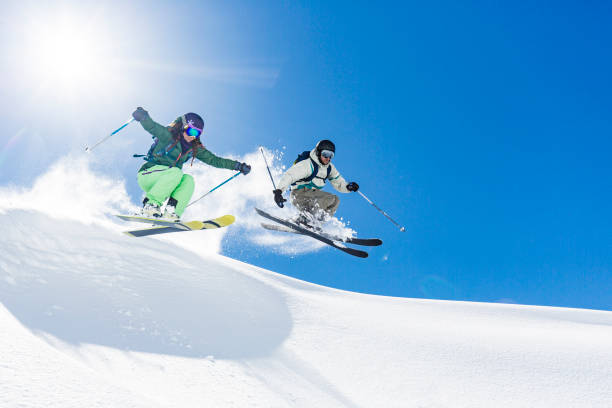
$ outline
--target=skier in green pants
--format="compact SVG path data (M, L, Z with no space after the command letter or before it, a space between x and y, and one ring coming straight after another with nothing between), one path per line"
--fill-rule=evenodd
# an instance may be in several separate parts
M204 126L204 120L196 113L187 113L179 117L166 127L155 122L143 108L139 107L131 114L155 140L145 158L146 162L138 171L138 184L146 194L143 204L142 215L148 217L158 217L171 220L179 220L190 200L195 188L194 178L190 175L182 173L182 165L190 159L192 163L195 158L214 167L240 171L245 175L249 173L251 168L248 164L229 159L217 157L203 146L200 139ZM161 207L166 203L163 213Z

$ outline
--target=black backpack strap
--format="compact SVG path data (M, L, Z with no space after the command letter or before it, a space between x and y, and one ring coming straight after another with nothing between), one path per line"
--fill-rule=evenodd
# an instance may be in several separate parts
M319 177L318 174L319 166L315 161L311 159L313 164L314 170L313 174L311 176L308 181L309 181L315 178L319 178L325 181L325 180L329 178L331 171L331 165L328 165L327 169L327 173L325 177L323 178Z
M313 167L313 171L310 176L307 177L299 180L296 182L309 182L315 178L317 174L319 169L319 165L311 158L309 157L310 160Z
M294 164L309 158L313 168L313 171L311 175L305 178L295 181L293 185L298 182L309 182L316 178L319 170L319 166L317 162L310 157L310 151L304 151L303 153L299 154L297 159L294 162ZM327 175L323 180L328 179L331 173L331 165L329 165L327 169Z
M319 166L311 157L310 159L313 167L313 171L311 175L298 181L299 182L305 181L308 182L312 181L315 178L320 178L324 180L328 179L331 173L331 165L327 167L327 173L325 178L318 177Z
M159 142L159 140L156 136L153 143L148 151L146 155L138 154L133 154L133 157L138 158L142 157L146 161L150 161L148 162L154 161L153 152Z

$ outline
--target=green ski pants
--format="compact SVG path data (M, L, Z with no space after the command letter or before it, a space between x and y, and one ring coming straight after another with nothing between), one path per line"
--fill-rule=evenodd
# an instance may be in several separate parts
M138 184L145 192L147 197L151 202L161 206L170 196L177 200L176 214L181 217L192 196L195 188L195 183L192 175L184 174L180 168L160 165L156 165L138 173Z

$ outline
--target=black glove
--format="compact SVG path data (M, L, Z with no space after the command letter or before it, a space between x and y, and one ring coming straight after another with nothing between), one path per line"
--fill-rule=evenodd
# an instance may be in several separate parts
M348 191L355 192L359 189L359 185L355 182L349 182L346 187Z
M135 120L139 122L143 119L148 115L148 112L141 107L138 107L133 113L132 115Z
M281 208L285 207L283 203L287 201L287 200L283 198L282 193L283 192L279 189L277 189L273 191L274 195L274 199L277 205Z
M245 163L243 163L237 162L234 168L234 170L239 170L242 174L247 175L251 170L251 166Z

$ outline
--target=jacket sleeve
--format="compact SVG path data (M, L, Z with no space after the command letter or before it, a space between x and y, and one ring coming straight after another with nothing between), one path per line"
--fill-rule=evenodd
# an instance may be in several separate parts
M164 145L170 142L172 138L172 135L168 128L155 122L151 117L147 114L140 122L143 128L148 132L154 137L158 138L161 145Z
M221 158L215 155L204 147L200 147L196 155L197 159L213 167L234 170L238 162L234 160L230 159Z
M288 169L283 175L277 185L277 188L284 192L292 184L297 181L310 176L314 170L310 160L304 160L295 164Z
M344 193L349 193L350 191L346 188L347 184L345 180L333 165L332 164L332 169L330 173L329 179L332 186L338 191Z

